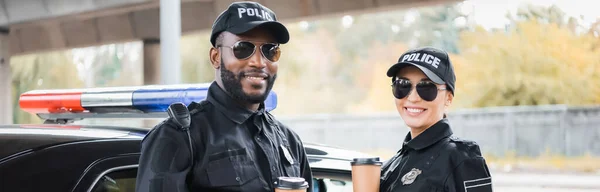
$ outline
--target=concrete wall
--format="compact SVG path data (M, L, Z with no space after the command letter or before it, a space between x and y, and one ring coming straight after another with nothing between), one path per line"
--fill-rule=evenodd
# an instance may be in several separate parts
M480 145L483 153L500 157L515 154L524 157L535 157L548 152L555 155L574 156L581 156L587 153L600 157L600 106L590 107L570 107L558 105L554 106L516 107L485 108L450 112L449 118L455 136L475 141ZM398 114L394 112L371 115L336 115L332 114L297 116L289 116L275 115L278 119L296 131L305 142L317 143L368 152L387 153L394 153L399 149L405 136L409 131ZM87 119L76 123L86 125L114 125L153 128L161 119L142 121L138 119Z
M0 31L0 124L12 124L13 118L12 93L12 79L10 62L9 47L9 40L7 32L3 31Z
M560 106L516 107L492 108L457 111L449 114L449 118L456 136L476 141L480 144L483 153L503 156L510 152L514 152L518 155L535 157L547 152L569 156L580 156L589 153L595 156L600 156L600 107L587 107L583 108ZM318 115L289 117L279 116L280 120L291 127L307 142L313 142L353 149L364 151L385 151L394 152L398 150L408 130L397 112L375 115Z

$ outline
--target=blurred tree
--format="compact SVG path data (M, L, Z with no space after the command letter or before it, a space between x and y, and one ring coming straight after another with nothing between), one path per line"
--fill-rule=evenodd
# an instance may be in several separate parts
M538 18L519 22L507 32L489 32L479 28L471 32L465 32L462 36L462 63L457 64L457 84L458 94L463 95L459 101L460 105L474 107L524 105L562 104L579 105L599 103L598 97L600 91L596 83L600 81L598 74L600 70L600 49L592 47L598 40L593 36L586 34L578 35L566 27L562 27L556 23L539 22Z
M600 48L600 18L595 21L595 22L591 24L587 32L588 34L588 35L596 37L597 40L594 46L593 45L594 50L596 48Z
M37 89L56 89L79 88L83 87L83 81L79 78L77 67L72 63L71 56L68 52L53 52L49 53L44 53L33 55L13 56L10 62L13 72L12 76L14 114L13 123L39 123L42 121L38 117L20 110L19 103L19 96L24 92Z
M513 18L510 14L506 16L513 21L518 20L524 21L525 20L537 20L543 23L554 23L560 26L564 26L566 23L565 16L566 16L565 12L561 10L558 6L554 5L548 6L549 7L530 4L526 4L518 8L516 13L516 17Z
M594 37L595 37L595 40L589 43L592 43L592 45L591 49L596 50L596 49L600 49L600 18L598 18L595 22L590 25L587 35ZM593 75L593 79L600 79L600 66L597 66L596 70L597 70ZM600 94L597 94L597 98L596 99L597 103L600 103ZM600 87L596 86L596 89L600 89Z
M274 89L281 95L281 108L276 111L280 113L341 113L347 111L349 104L360 102L368 95L371 88L372 80L364 77L371 77L373 64L365 58L374 58L371 56L373 45L384 46L406 40L412 32L412 28L402 27L406 11L392 11L372 14L346 16L320 20L286 24L291 34L292 38L289 43L283 46L282 58L279 65L279 79ZM388 53L400 54L401 50L388 50L376 49ZM288 105L296 106L287 111L283 108ZM389 63L398 59L394 58ZM303 102L298 102L300 97Z
M455 25L457 18L465 17L459 13L456 6L451 5L357 15L350 15L314 21L286 24L291 34L292 38L289 44L284 45L283 55L279 65L279 79L274 89L280 94L280 108L275 112L282 113L336 113L386 110L394 109L393 100L385 100L381 97L389 96L389 82L384 73L387 68L396 61L402 52L406 51L405 42L414 42L413 46L427 44L458 51L455 47L458 40L458 33L464 26ZM417 32L424 35L415 37Z
M588 34L593 36L595 37L599 37L600 35L600 19L598 19L598 20L590 25L588 32Z
M350 113L371 113L395 111L396 110L394 100L391 89L391 78L387 77L386 73L389 67L396 62L399 56L398 53L386 50L392 50L403 51L409 49L404 44L398 43L391 44L374 43L372 47L368 48L370 56L358 62L363 63L369 63L369 65L364 65L362 69L364 74L357 77L359 81L369 83L369 88L367 91L367 95L365 99L358 102L353 102L349 104L347 112Z
M282 45L282 55L278 64L278 77L273 89L278 95L278 109L273 112L280 114L297 114L320 113L335 113L343 111L346 102L350 102L350 97L346 97L343 89L347 86L341 85L335 85L336 77L334 69L336 63L338 63L341 56L336 50L336 42L331 38L331 34L324 30L319 30L312 33L302 33L302 29L296 24L289 24L287 27L293 37L288 44Z
M403 51L416 46L435 46L449 51L457 69L458 81L455 107L565 103L574 104L597 102L600 98L599 90L589 83L599 79L598 52L598 24L582 33L580 24L573 18L565 19L565 14L555 7L533 7L522 9L512 19L515 26L504 31L491 32L478 28L465 31L467 18L455 4L349 16L286 24L292 37L290 43L283 45L282 57L279 63L279 76L274 88L280 97L279 108L275 113L289 114L394 111L393 98L390 93L389 80L384 74L388 67L396 61ZM135 85L142 82L141 44L136 42L72 50L75 74L62 76L67 79L79 76L83 87ZM193 83L210 82L214 77L214 70L210 65L208 54L210 47L207 32L183 36L181 43L182 71L182 83ZM37 55L13 62L28 63L30 73L37 74L51 69L40 68L56 62L48 60L48 56ZM32 85L14 86L15 94L31 88L41 77L28 75L13 77ZM577 96L584 97L586 89L596 97L577 101ZM52 84L59 88L78 87L57 82Z
M517 23L521 21L535 20L541 23L548 24L552 23L557 25L562 28L566 28L574 32L580 27L576 18L568 17L565 12L560 9L557 5L546 6L542 6L530 4L526 4L518 8L515 16L507 14L507 16L513 23Z
M182 78L182 83L200 83L211 82L214 78L214 69L211 65L209 57L209 51L212 46L209 40L210 38L210 34L206 32L202 33L184 36L181 39L181 46Z
M370 14L355 15L332 19L328 21L320 21L327 25L337 27L333 29L325 27L321 29L330 35L335 46L331 51L338 51L340 56L337 62L333 63L329 74L332 78L330 82L334 91L344 93L337 98L343 97L347 99L347 103L355 103L364 99L368 94L371 85L370 80L366 81L360 76L371 75L366 71L364 71L365 67L372 67L372 62L364 59L367 58L373 58L369 55L374 52L370 50L374 44L385 46L385 45L407 40L412 33L412 29L403 26L409 26L403 24L406 17L413 12L401 11L394 11ZM400 54L400 50L383 50L385 51Z
M125 86L130 86L143 85L143 61L142 57L143 52L142 47L142 42L127 42L129 43L117 44L112 48L115 51L107 56L111 58L110 59L111 67L105 67L101 72L101 77L105 77L106 79L103 85L108 87Z
M460 38L459 33L467 28L466 21L468 20L468 16L461 13L458 4L449 4L447 5L434 7L422 8L419 13L420 16L418 22L415 22L412 27L415 29L414 36L418 41L418 46L431 46L444 49L450 53L458 54L459 52L458 43Z
M141 85L143 80L141 54L141 42L131 42L129 43L104 45L100 46L75 49L71 50L73 56L73 60L80 69L79 74L82 77L86 87L100 87L123 86L130 86Z

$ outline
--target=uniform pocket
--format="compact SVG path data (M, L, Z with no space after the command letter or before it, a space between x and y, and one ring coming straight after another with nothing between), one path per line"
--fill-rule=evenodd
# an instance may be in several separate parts
M210 155L209 156L209 161L207 169L207 176L211 185L215 187L234 186L242 186L247 183L255 179L259 176L257 171L254 166L254 162L248 157L245 147L241 149L231 150Z
M406 191L415 192L448 192L447 188L442 184L429 178L421 178L417 177L413 182L409 184L405 184L399 179L394 182L395 184L393 189L391 190L394 192L402 192ZM386 189L381 189L384 190Z
M429 179L426 179L424 182L425 185L423 187L421 191L426 192L446 192L448 191L445 186L439 183L440 182L433 181Z

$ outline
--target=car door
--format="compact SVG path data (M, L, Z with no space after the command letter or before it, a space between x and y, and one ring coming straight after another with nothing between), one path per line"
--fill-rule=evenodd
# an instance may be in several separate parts
M132 165L128 166L124 165L107 169L97 176L89 187L84 187L80 189L89 192L134 192L137 172L137 165ZM330 172L325 173L324 170L314 171L313 187L314 185L314 192L352 192L352 182L348 175L333 176Z
M97 162L89 168L84 177L82 177L78 183L77 188L73 191L92 192L135 192L135 188L138 164L139 154L132 154L128 155L123 155L114 157L106 158ZM331 167L316 167L312 168L314 178L312 182L314 187L314 192L352 192L352 186L351 173L349 170L337 169L333 166ZM346 162L338 162L342 163Z

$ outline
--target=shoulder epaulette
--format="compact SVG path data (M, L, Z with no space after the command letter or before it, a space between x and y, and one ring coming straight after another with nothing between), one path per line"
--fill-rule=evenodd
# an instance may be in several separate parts
M204 110L205 108L209 103L207 100L204 100L199 103L193 102L188 106L189 112L190 110L190 115L193 115Z

